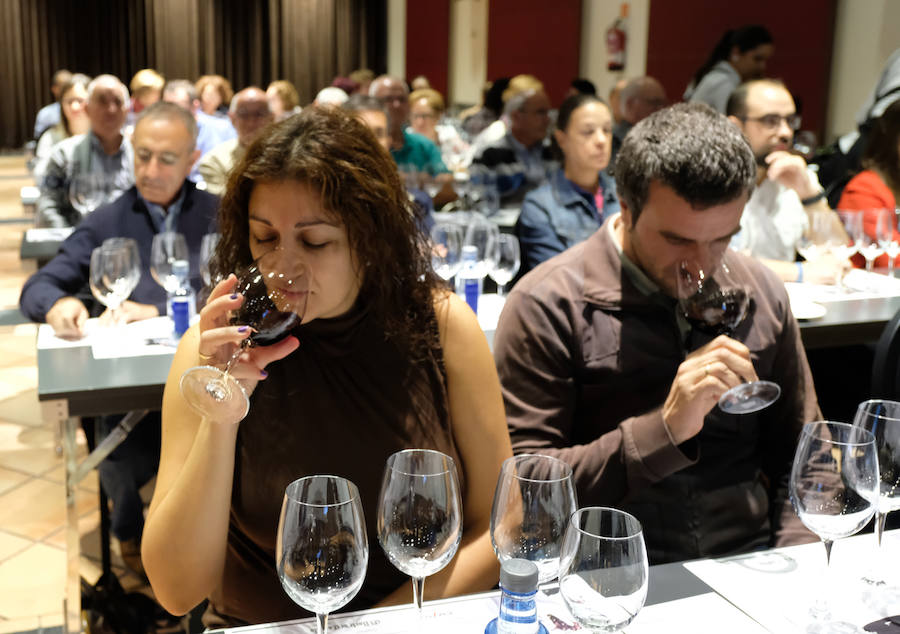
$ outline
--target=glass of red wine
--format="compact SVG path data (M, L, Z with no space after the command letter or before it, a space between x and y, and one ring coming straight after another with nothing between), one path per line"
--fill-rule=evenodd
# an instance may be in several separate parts
M694 329L713 336L724 335L731 337L746 316L750 303L750 290L737 282L725 263L721 263L712 273L705 271L695 263L684 261L677 268L677 289L679 305L686 319ZM781 390L777 384L770 381L758 380L743 383L730 389L721 396L717 405L724 411L731 414L746 414L755 412L769 406L779 398Z
M193 409L203 417L220 422L237 422L245 417L249 407L249 398L242 386L230 373L244 351L255 345L271 345L285 338L301 323L306 306L309 286L309 274L307 268L295 258L287 258L281 249L274 249L236 273L238 280L234 292L243 295L242 305L229 315L229 325L245 325L251 327L251 334L224 359L224 370L208 365L194 367L184 372L180 384L182 394Z

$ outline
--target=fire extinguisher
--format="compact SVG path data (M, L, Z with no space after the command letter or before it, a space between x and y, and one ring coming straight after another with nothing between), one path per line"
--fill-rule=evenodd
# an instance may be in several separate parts
M623 70L625 65L627 32L626 28L628 13L628 3L622 3L620 9L620 14L606 33L606 42L608 58L608 62L607 66L610 71L619 71Z

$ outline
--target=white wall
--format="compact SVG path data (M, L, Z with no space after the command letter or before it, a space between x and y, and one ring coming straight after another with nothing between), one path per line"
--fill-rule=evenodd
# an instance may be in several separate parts
M856 128L856 114L873 88L881 72L885 60L900 44L900 3L896 0L838 0L833 51L826 132L826 142Z
M579 76L590 80L596 85L599 95L605 98L616 81L622 77L630 78L644 75L646 71L650 0L630 0L627 27L626 54L625 68L621 71L607 71L606 32L619 14L621 3L611 0L582 0L582 21Z
M475 104L480 102L482 87L487 78L487 69L486 64L487 54L488 0L452 0L450 8L448 90L447 103Z
M387 5L387 73L400 78L406 78L406 0L388 0Z

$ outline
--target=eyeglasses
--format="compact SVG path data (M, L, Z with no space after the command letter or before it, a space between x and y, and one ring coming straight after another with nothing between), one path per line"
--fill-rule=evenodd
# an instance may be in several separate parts
M783 115L772 113L757 117L742 117L741 121L754 121L759 123L764 127L771 130L778 128L783 120L787 124L789 128L795 131L799 129L801 125L801 116L797 114Z

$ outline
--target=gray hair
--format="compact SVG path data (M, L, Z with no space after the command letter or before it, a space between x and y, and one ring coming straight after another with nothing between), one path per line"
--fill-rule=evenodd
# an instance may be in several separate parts
M191 104L198 100L198 96L194 84L186 79L174 79L167 82L163 90L163 96L181 90L185 91Z
M632 222L636 222L646 202L651 182L656 181L670 188L695 209L704 209L731 201L753 190L757 169L752 150L740 131L723 116L704 103L675 104L656 112L635 125L626 136L617 156L614 170L618 194L631 211Z
M127 108L129 101L129 93L128 89L123 82L113 75L109 74L102 74L97 76L87 84L88 101L92 99L94 91L102 84L112 84L120 90L123 103Z
M504 114L510 115L513 112L523 110L527 101L539 92L539 90L531 89L516 94L508 99L508 100L504 105Z
M192 142L192 149L196 146L196 142L198 134L198 126L195 117L188 111L179 105L171 102L158 101L140 112L136 120L135 127L136 131L143 120L156 120L179 121L184 125L188 132Z
M408 87L404 81L396 77L385 74L379 76L372 81L369 87L369 96L373 97L377 97L377 90L379 85L388 83L389 82L396 82L402 87L407 95L409 94Z

